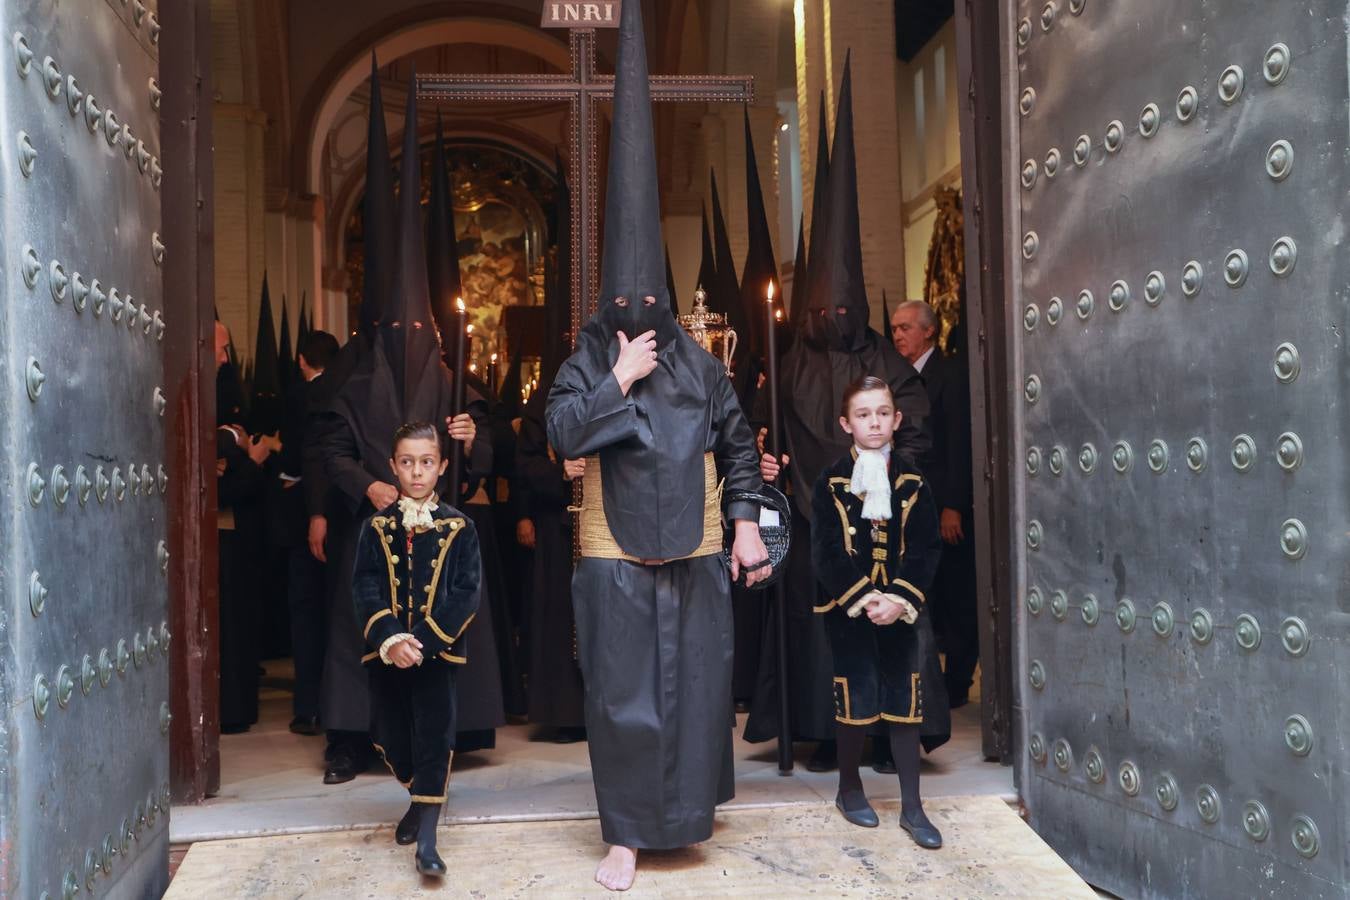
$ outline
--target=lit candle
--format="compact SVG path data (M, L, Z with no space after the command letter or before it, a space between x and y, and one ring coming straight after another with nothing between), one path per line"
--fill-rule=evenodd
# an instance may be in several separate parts
M775 283L770 279L766 293L767 324L766 337L766 370L770 412L768 452L776 458L779 456L778 401L778 364L776 344L776 324L780 311L774 307Z
M453 416L458 416L466 411L465 364L465 352L472 326L466 326L466 309L462 298L457 298L456 303L457 322L455 340L451 407ZM451 444L449 491L448 502L453 507L458 507L460 499L460 476L463 460L464 446L459 440L453 440Z

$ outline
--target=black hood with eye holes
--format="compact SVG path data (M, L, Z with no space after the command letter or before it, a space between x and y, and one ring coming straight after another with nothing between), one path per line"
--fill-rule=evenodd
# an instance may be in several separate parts
M554 401L561 395L593 394L605 390L619 352L618 331L630 338L654 330L659 351L656 370L632 386L624 404L636 411L640 433L600 448L604 509L613 534L624 551L642 559L675 559L692 553L702 539L704 466L711 405L715 396L725 397L727 382L723 366L681 330L672 313L665 268L648 72L640 2L622 6L604 230L601 286L597 311L579 333L575 351L561 368L551 391L547 418L552 439ZM598 423L579 423L575 427L598 428Z

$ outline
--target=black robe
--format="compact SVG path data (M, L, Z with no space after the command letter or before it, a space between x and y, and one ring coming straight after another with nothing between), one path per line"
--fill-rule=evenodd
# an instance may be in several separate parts
M604 472L603 498L586 498L586 503L601 502L614 538L625 553L644 559L677 560L660 565L643 565L619 559L581 558L572 583L590 755L604 840L613 845L657 849L687 846L710 838L714 806L734 796L731 722L732 622L728 573L720 554L680 560L697 549L703 538L704 454L712 452L726 490L756 490L761 486L752 434L722 365L683 334L666 336L655 371L624 396L611 371L618 341L606 341L603 313L584 330L578 351L560 370L550 394L547 416L549 441L565 459L587 458ZM733 503L726 513L732 519L757 519L757 505Z
M264 467L255 464L229 428L217 429L216 459L225 461L225 471L217 478L218 502L223 527L218 530L219 556L220 725L231 730L246 728L258 721L258 672L260 627L263 613L260 602L259 562L264 552L262 502L266 476Z
M584 725L583 685L576 655L576 631L571 590L573 567L573 515L567 511L572 501L572 485L564 478L562 462L549 448L544 423L527 408L519 434L512 494L520 518L530 520L534 527L535 545L526 595L529 613L529 719L532 723L557 728L574 728Z

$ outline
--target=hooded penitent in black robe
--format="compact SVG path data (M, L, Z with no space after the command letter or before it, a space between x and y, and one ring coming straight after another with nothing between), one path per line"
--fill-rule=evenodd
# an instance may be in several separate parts
M564 478L563 461L549 445L544 410L559 366L567 354L570 289L570 196L560 160L558 167L559 196L557 237L558 263L547 272L546 323L539 384L523 411L517 445L512 493L517 516L534 524L535 544L527 589L529 668L529 721L546 727L573 729L584 726L583 686L576 653L575 626L571 587L573 571L573 515L567 511L572 501L572 484Z
M469 502L491 470L481 466L481 460L471 460L460 508L478 530L478 549L483 561L482 602L478 604L478 617L466 635L471 653L454 686L459 710L459 730L455 745L461 754L497 746L497 729L506 723L505 696L509 686L518 682L506 596L490 505ZM431 299L432 317L443 341L441 359L455 360L455 341L462 340L455 300L460 296L459 255L455 251L455 212L451 200L450 177L445 163L444 139L437 118L435 150L432 155L431 196L427 218L427 276ZM456 372L455 379L463 375L467 397L478 397L468 410L478 424L478 442L491 447L489 388L466 372Z
M707 460L711 458L728 491L760 488L753 438L721 363L684 335L671 314L664 274L650 96L639 3L626 3L622 11L598 312L580 332L575 352L561 368L550 392L546 415L550 442L563 458L588 458L588 490L583 509L583 551L573 581L579 657L586 687L585 708L590 754L604 841L633 848L676 848L708 839L712 832L714 806L734 795L730 722L732 630L728 572L717 550L702 556L706 535L721 545L720 519L705 531ZM611 371L618 354L617 331L634 336L655 330L658 366L625 396ZM727 514L734 519L756 519L757 505L733 504ZM584 520L602 515L593 540Z
M926 428L929 406L922 378L889 341L869 326L870 310L865 290L861 247L851 93L851 68L846 62L828 178L827 199L813 227L812 248L817 247L815 229L825 228L819 249L811 253L806 311L780 374L780 395L793 507L793 544L799 550L810 547L811 505L814 484L821 472L849 451L851 440L838 424L844 390L864 374L885 379L904 418L896 439L896 450L912 467L932 443ZM788 642L792 732L798 740L832 739L834 732L833 672L830 649L820 618L811 611L821 603L808 554L794 551L788 562ZM760 670L760 678L745 735L748 741L765 741L777 736L777 652L772 641L765 641ZM944 694L940 703L930 693L931 713L924 721L925 737L950 729ZM770 620L765 634L773 635L776 624ZM925 620L927 640L931 640L931 625ZM924 679L929 686L942 676Z
M323 432L321 448L333 486L344 500L353 522L359 522L376 511L365 495L372 482L399 484L389 465L394 431L404 423L423 420L442 430L453 411L452 376L444 366L429 304L426 257L419 205L420 169L415 126L405 136L396 263L392 267L392 281L371 344L333 398ZM368 683L360 662L365 650L352 599L350 577L334 579L339 602L334 605L324 677L321 716L327 728L345 731L366 730L370 724ZM487 410L480 397L469 396L468 410L480 428L462 476L480 477L491 469L491 448L485 425ZM355 534L346 534L336 549L335 571L351 573L355 555ZM465 729L482 713L480 696L470 693L458 710L460 728ZM484 624L480 617L465 631L469 660L480 654ZM486 710L493 727L500 723L491 714L500 715L500 685L494 674L485 690L496 685L496 708ZM415 90L410 89L407 123L416 123ZM492 645L490 629L485 642Z

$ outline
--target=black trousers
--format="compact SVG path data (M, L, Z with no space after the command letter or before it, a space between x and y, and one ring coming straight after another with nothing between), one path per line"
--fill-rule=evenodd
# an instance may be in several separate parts
M376 662L370 666L372 740L392 773L409 790L412 802L437 804L446 800L451 759L455 744L455 673L453 665L431 662L405 669Z
M295 676L293 715L298 718L314 718L319 716L319 694L327 642L326 566L311 554L306 544L288 549L288 598Z
M968 511L962 515L966 533L964 540L955 545L943 543L941 560L935 579L934 625L946 656L946 667L944 678L949 696L954 700L965 697L969 690L979 658L979 627L976 599L976 565L973 537L971 533L972 514Z

